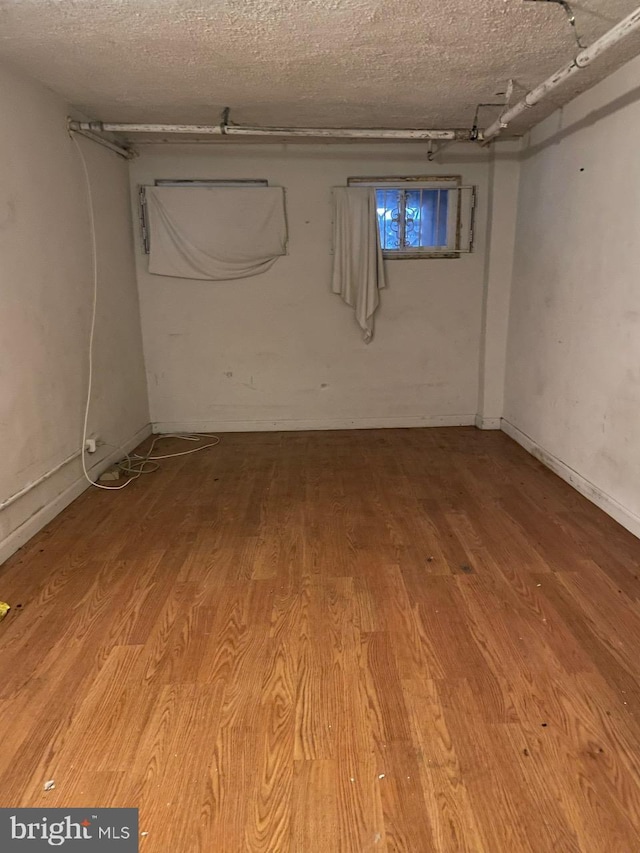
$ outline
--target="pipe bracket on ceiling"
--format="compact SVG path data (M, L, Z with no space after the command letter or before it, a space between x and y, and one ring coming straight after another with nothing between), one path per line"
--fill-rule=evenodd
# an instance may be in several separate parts
M585 49L586 46L583 42L577 28L576 16L570 3L565 0L528 0L528 2L542 2L555 3L563 8L567 16L569 22L572 27L575 39L577 44L580 49Z

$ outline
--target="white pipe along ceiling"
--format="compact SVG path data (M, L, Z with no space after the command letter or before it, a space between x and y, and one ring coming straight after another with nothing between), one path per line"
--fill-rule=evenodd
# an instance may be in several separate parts
M500 116L484 133L484 143L489 142L504 130L511 122L528 109L540 102L568 79L590 64L594 60L640 27L640 7L633 12L576 56L574 60L560 69L532 90L520 101Z
M274 136L330 138L363 138L435 140L440 141L470 141L472 131L463 129L406 129L340 128L253 127L222 123L215 125L136 124L101 122L85 122L69 120L69 130L96 133L110 132L118 133L194 134L199 135L232 136Z

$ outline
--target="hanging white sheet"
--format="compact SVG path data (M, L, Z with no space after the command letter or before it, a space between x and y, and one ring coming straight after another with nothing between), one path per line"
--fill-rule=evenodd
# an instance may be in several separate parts
M373 337L374 315L379 303L379 290L386 286L385 274L377 220L375 188L366 188L343 187L334 189L334 255L332 288L334 293L340 294L345 302L354 309L357 322L362 329L365 342L369 343Z
M149 272L157 275L204 280L227 280L253 276L268 270L286 250L287 238L283 188L277 187L160 187L146 187L146 199L150 231Z

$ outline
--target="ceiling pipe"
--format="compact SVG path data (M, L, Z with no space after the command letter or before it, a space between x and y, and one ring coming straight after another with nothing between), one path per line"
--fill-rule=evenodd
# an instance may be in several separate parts
M333 138L362 139L404 139L450 141L471 141L471 134L469 130L461 129L446 130L424 129L303 128L244 126L222 122L217 125L130 124L126 123L92 122L79 122L71 121L69 125L71 130L98 133L110 132L127 134L132 133L228 136Z
M132 133L149 133L186 134L213 135L224 135L226 129L223 124L213 125L191 125L169 124L139 124L119 123L97 122L90 122L86 124L93 126L100 125L101 132Z
M248 127L237 125L228 125L225 130L225 134L231 136L278 136L315 138L402 139L434 140L443 141L448 140L469 141L471 133L467 130L400 129L322 128Z
M491 125L484 131L484 140L485 144L500 134L513 121L528 109L533 107L544 99L553 91L612 47L629 35L640 28L640 7L633 12L580 53L569 63L560 69L532 90L527 93L523 99L505 112Z

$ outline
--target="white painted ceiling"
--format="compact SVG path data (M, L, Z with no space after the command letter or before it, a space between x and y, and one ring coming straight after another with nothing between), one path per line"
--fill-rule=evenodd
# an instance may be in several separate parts
M298 126L470 127L477 103L495 100L512 77L519 95L576 55L575 37L562 8L554 3L525 0L193 0L0 0L0 57L47 84L90 117L108 121L217 123L223 107L230 106L235 123ZM524 119L530 125L640 51L640 39L634 36L579 75L546 106L530 111ZM636 0L578 0L573 4L582 38L588 44L639 5ZM498 111L483 111L481 124L488 124Z

